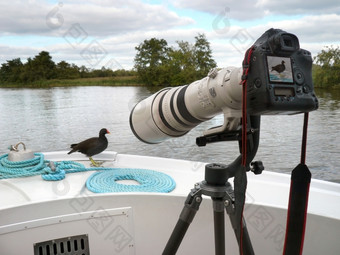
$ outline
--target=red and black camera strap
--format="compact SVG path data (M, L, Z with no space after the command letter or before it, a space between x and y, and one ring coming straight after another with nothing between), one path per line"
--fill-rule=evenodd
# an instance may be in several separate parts
M247 166L247 135L248 131L247 120L248 119L247 112L247 79L250 67L251 56L255 46L253 46L247 50L242 64L243 68L242 79L240 83L242 86L242 139L241 143L242 143L241 149L242 161L240 170L235 174L234 183L234 191L238 193L236 197L241 198L242 201L236 201L236 203L241 206L235 206L237 207L241 207L240 209L236 208L237 211L240 211L239 220L240 224L238 236L239 249L240 255L243 255L247 253L244 249L244 232L243 234L244 229L243 212L244 210L245 196L247 184L247 178L246 174Z
M307 131L309 113L304 113L304 122L302 143L301 150L301 162L292 170L291 180L289 200L287 216L286 231L284 247L283 251L283 255L301 255L303 250L303 246L305 233L305 229L307 217L308 200L310 184L311 180L311 173L305 163L306 157Z
M311 174L305 163L306 159L307 134L308 120L309 114L304 112L304 121L302 142L301 149L301 158L300 163L292 170L291 179L287 217L285 241L283 251L283 255L301 255L303 250L308 203L309 190L311 178ZM245 176L247 161L247 80L250 68L251 56L254 50L254 45L246 51L242 66L243 66L242 80L239 84L243 86L242 93L242 168ZM243 208L240 223L240 228L241 232L239 236L240 240L239 239L240 254L243 255L245 254L242 247L243 239ZM235 174L235 179L238 177Z
M242 166L246 167L247 162L247 80L250 67L251 56L254 49L254 45L246 51L244 59L242 64L243 68L242 79L240 84L241 84L243 88L242 89L242 153L241 151L242 157Z

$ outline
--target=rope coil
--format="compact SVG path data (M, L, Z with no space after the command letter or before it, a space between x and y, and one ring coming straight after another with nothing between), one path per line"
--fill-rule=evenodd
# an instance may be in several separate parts
M145 169L118 168L110 171L103 171L95 173L88 178L86 182L86 185L89 190L96 193L121 192L157 192L166 193L170 192L174 189L176 185L173 179L169 176L163 173ZM134 185L127 185L116 182L120 180L135 180L140 184Z
M72 161L65 161L55 162L44 159L44 155L41 153L34 153L35 158L28 160L15 162L8 160L8 154L0 155L0 179L27 177L41 175L42 179L48 181L56 181L63 180L66 176L66 174L87 171L96 171L100 170L100 172L95 173L89 177L86 183L86 187L91 191L96 193L109 192L163 192L161 193L171 192L176 186L175 181L169 176L163 173L155 171L144 169L118 168L110 168L96 167L86 168L83 164ZM117 183L117 180L136 180L141 185L128 185Z
M3 154L5 155L0 156L0 179L2 179L24 177L32 176L42 174L49 171L46 166L43 155L40 153L35 153L33 159L22 161L17 161L15 162L8 160L8 154Z
M10 161L7 154L0 156L0 179L16 178L23 177L28 177L37 175L41 175L44 180L49 181L56 181L64 179L66 173L71 173L85 171L93 170L97 170L99 168L91 168L87 169L81 164L77 162L69 161L53 162L53 168L51 164L49 164L53 161L45 160L43 153L34 153L34 158L29 160L21 161Z

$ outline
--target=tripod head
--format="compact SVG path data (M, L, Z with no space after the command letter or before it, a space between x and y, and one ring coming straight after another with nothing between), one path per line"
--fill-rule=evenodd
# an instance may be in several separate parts
M261 174L264 169L262 162L258 161L252 162L257 152L259 146L260 134L260 123L261 119L259 114L255 116L248 116L247 126L247 140L248 138L247 147L247 165L246 169L247 171L251 170L255 174ZM236 130L225 130L218 132L208 133L202 136L196 138L196 144L199 146L205 146L209 143L212 143L224 141L238 141L240 154L242 150L241 135L241 123L240 123ZM227 179L235 176L235 172L241 167L242 160L242 156L239 155L234 161L225 168Z

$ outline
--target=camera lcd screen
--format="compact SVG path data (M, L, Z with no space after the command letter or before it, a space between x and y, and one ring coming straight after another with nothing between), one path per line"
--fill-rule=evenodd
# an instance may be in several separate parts
M267 56L267 63L269 78L270 82L275 83L288 83L292 84L293 82L293 74L291 64L291 59L287 57Z

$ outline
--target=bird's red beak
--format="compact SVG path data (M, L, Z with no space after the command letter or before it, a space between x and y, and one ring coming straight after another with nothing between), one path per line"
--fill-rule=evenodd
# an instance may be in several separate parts
M111 133L107 130L106 129L108 135L109 134Z

